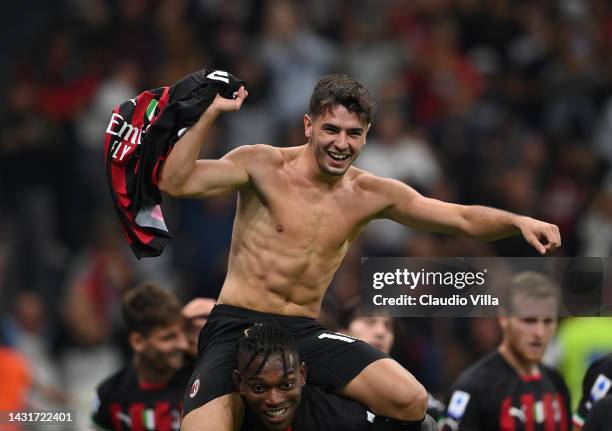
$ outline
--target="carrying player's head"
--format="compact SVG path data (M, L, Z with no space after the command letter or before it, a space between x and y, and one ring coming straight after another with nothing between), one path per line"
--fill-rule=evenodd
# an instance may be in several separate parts
M162 373L177 370L183 366L184 357L187 347L187 341L183 329L183 324L180 304L175 295L157 286L149 284L144 284L127 291L123 298L122 305L123 315L129 335L129 342L136 356L138 366L142 366L158 373Z
M334 176L340 176L344 174L359 154L364 144L367 133L373 120L374 103L367 89L360 82L345 75L329 75L320 79L316 85L309 103L309 114L304 116L305 135L314 152L318 164L323 173Z
M533 271L525 271L517 274L511 279L504 300L499 320L503 333L502 345L518 360L526 364L536 364L540 362L549 343L556 330L560 296L559 286L549 277Z
M341 317L341 323L342 331L353 337L360 339L370 344L385 353L389 353L393 345L395 338L395 330L393 318L389 314L384 314L380 316L364 316L360 305L348 309Z
M300 401L302 388L306 379L306 371L305 364L300 362L295 340L285 329L274 323L258 324L244 331L238 345L238 369L234 371L234 382L240 394L259 422L267 430L284 430L290 425Z

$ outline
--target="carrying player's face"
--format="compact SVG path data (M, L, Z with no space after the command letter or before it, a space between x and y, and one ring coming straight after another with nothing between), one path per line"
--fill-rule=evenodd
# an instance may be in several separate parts
M389 353L394 342L394 330L392 316L367 317L364 316L353 319L347 329L348 334L354 337L362 340L372 345L385 353Z
M364 125L357 114L349 111L342 105L337 105L322 115L314 117L304 115L305 134L313 150L317 162L320 168L324 173L335 176L343 175L355 160L363 148L369 126Z
M520 361L529 364L536 364L541 362L547 347L556 330L557 324L557 298L534 298L523 295L516 295L513 299L513 312L511 316L499 318L504 335L504 341Z
M132 345L142 363L153 370L161 373L179 369L183 366L184 356L188 348L187 339L185 335L183 325L180 320L175 323L164 327L156 327L147 336L141 335L139 342Z
M264 428L269 431L280 430L286 430L290 425L300 401L302 388L305 383L306 372L304 363L299 364L296 355L291 352L285 352L285 365L283 365L283 358L280 353L272 354L258 373L258 369L264 356L257 357L249 367L241 373L234 371L235 382L240 394L245 400L248 407L254 414ZM239 358L239 366L243 365L248 359Z

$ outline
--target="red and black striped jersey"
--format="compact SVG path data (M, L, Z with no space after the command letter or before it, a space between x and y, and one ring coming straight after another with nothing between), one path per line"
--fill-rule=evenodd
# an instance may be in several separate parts
M500 353L494 352L464 371L453 386L442 424L442 431L570 431L571 427L570 397L567 387L560 374L551 368L540 365L540 374L536 376L520 376L506 361Z
M136 97L117 106L113 111L105 133L105 155L107 179L114 205L117 212L124 232L133 252L138 258L160 255L171 237L165 224L160 205L161 194L158 188L158 176L161 166L175 143L190 126L194 124L218 94L231 99L244 83L225 71L215 70L202 70L189 75L174 85L145 91Z
M148 384L139 382L135 367L130 364L105 380L98 386L92 407L92 420L97 427L107 430L122 431L178 431L180 427L183 397L191 372L190 367L185 367L179 371L164 385Z

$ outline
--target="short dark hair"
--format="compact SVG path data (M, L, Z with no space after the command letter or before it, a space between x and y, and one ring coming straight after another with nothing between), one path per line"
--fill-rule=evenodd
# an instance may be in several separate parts
M122 304L122 313L127 328L129 332L138 332L144 335L148 335L157 327L164 327L181 321L182 317L180 304L176 296L170 292L158 286L150 284L143 284L127 291L123 297Z
M310 98L309 109L310 115L314 117L323 115L338 105L342 105L350 112L357 114L363 124L372 124L374 117L374 111L375 105L367 88L358 81L344 74L323 76L317 83Z
M258 374L272 355L277 353L281 355L285 375L288 371L284 353L293 353L299 363L299 356L295 340L288 331L276 323L257 323L245 330L238 343L238 356L245 355L250 355L244 367L238 372L241 374L249 368L256 358L263 356L262 360L253 374Z
M508 314L514 314L514 298L519 295L523 295L529 298L538 299L554 298L558 305L560 298L560 286L550 277L541 273L533 271L523 271L513 276L506 290L504 297L504 308Z
M391 312L388 308L384 307L377 307L375 315L365 315L363 307L360 301L351 304L339 313L339 322L340 328L344 329L348 329L352 322L356 320L361 318L378 317L388 317L392 318L392 322L393 324L392 328L395 333L396 329L396 322Z

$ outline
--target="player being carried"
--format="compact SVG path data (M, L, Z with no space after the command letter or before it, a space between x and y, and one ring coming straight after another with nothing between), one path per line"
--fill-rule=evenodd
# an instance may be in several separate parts
M227 273L218 302L200 336L201 349L190 385L202 382L198 391L187 391L182 429L186 431L208 429L217 431L237 429L245 407L231 384L231 373L235 367L236 343L243 331L257 321L274 320L288 329L296 339L301 358L309 367L309 381L364 404L378 415L405 421L421 421L427 407L427 392L409 372L389 357L365 343L331 333L316 322L324 293L352 242L371 219L388 218L410 227L489 240L520 234L542 254L560 246L560 235L556 226L530 218L486 207L457 205L427 198L401 182L376 176L352 166L363 147L372 122L373 102L367 89L358 82L344 75L323 77L317 84L310 101L309 113L303 117L307 144L285 149L262 145L239 147L218 160L196 160L212 125L220 113L239 110L248 93L241 87L235 100L217 97L200 118L177 142L164 164L159 181L160 190L176 197L204 198L234 191L239 192Z

